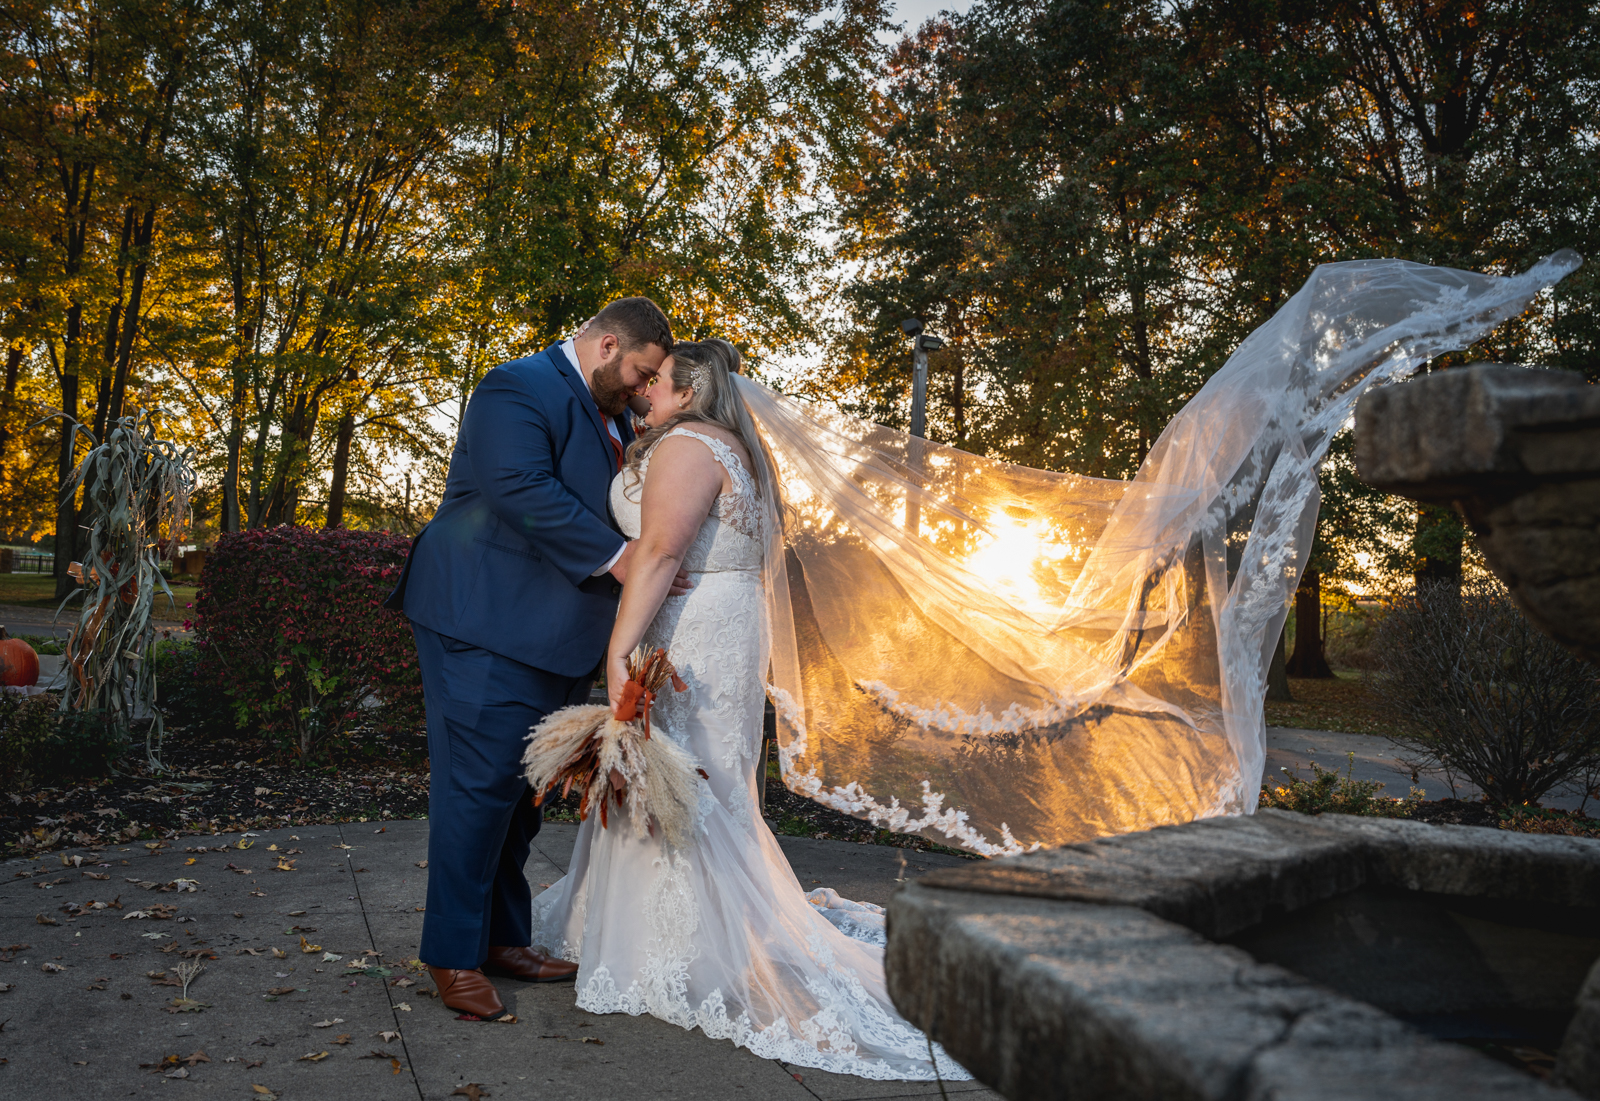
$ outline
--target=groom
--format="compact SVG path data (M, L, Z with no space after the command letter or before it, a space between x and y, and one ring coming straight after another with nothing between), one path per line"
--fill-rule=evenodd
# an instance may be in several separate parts
M601 309L578 338L496 367L476 387L464 411L441 505L414 545L387 608L403 609L413 625L425 697L430 766L428 893L420 953L446 1007L492 1020L507 1012L485 971L531 981L572 979L577 966L531 948L531 892L522 870L542 818L522 773L521 758L529 728L562 706L586 701L605 650L634 546L620 534L608 508L608 490L634 434L622 413L655 376L673 344L669 324L659 307L647 298L623 298Z

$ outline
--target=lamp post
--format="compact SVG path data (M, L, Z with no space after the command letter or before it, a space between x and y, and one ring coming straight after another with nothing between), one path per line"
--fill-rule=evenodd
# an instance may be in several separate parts
M919 318L909 318L901 322L902 331L913 338L913 380L910 436L908 451L908 464L914 472L921 470L925 432L928 364L927 352L940 350L945 343L941 338L924 332L924 325ZM908 492L906 512L906 529L914 534L918 532L920 525L920 506Z

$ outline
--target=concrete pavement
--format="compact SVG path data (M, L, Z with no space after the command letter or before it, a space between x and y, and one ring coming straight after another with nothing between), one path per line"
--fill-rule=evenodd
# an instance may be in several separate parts
M575 1009L573 986L495 981L519 1023L504 1025L459 1021L433 998L418 994L433 984L398 965L416 956L423 915L427 821L399 821L187 838L150 853L140 844L109 848L65 866L60 853L0 864L0 1093L16 1099L137 1096L431 1101L475 1081L494 1099L604 1097L846 1101L857 1098L938 1098L938 1083L884 1083L790 1067L649 1017L597 1016ZM802 885L834 886L848 897L885 903L902 869L907 879L963 860L878 846L780 837ZM526 871L534 884L553 882L567 866L577 827L553 822L542 830ZM161 984L187 961L206 965L188 991L199 1012L171 1012L182 988ZM945 1083L947 1095L977 1101L998 1097L975 1082ZM374 949L390 975L362 974L347 966ZM63 910L116 901L122 909ZM225 844L226 851L185 852Z
M1267 759L1264 782L1269 784L1283 776L1280 768L1310 780L1310 762L1345 775L1349 768L1353 779L1384 782L1383 796L1404 798L1412 786L1423 788L1429 801L1446 798L1478 799L1479 789L1458 777L1453 786L1443 772L1421 772L1414 784L1410 771L1395 758L1399 748L1379 736L1287 728L1267 727ZM1542 806L1558 809L1578 809L1584 801L1581 792L1555 791L1543 798ZM1586 812L1593 815L1597 810L1594 800L1589 800ZM1355 753L1353 768L1349 755Z

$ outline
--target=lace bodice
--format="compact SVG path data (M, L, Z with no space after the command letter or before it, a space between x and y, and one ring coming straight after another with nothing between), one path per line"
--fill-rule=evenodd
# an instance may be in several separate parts
M683 568L692 573L760 569L763 546L763 513L754 480L734 450L722 440L679 426L662 438L681 436L698 440L709 448L718 462L728 471L732 487L730 491L719 495L684 557ZM614 477L610 491L610 505L623 533L631 539L640 535L642 489L652 455L645 454L636 477L626 469Z

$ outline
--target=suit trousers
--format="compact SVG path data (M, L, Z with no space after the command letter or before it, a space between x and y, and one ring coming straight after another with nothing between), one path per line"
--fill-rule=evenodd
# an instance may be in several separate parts
M420 959L430 966L469 970L483 965L491 946L524 947L531 943L531 891L522 870L543 817L523 774L521 761L530 728L561 706L586 701L595 677L569 678L538 669L413 624L425 699L430 767L428 881Z

